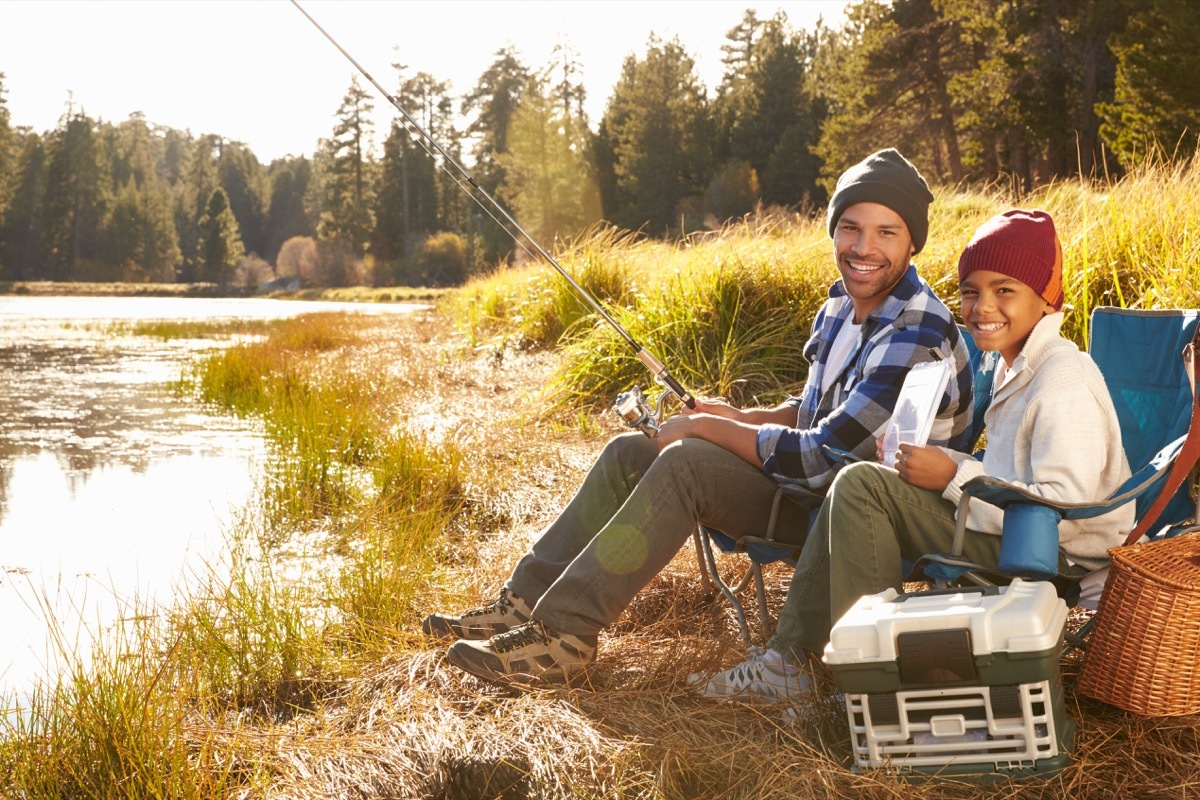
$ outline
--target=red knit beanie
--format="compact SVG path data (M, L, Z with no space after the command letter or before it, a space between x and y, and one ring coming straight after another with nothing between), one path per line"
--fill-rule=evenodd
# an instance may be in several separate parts
M972 271L983 269L1007 275L1031 287L1056 310L1061 310L1063 304L1062 273L1062 249L1050 214L1040 210L1025 211L1017 209L1002 213L985 222L976 232L960 257L958 269L960 283Z

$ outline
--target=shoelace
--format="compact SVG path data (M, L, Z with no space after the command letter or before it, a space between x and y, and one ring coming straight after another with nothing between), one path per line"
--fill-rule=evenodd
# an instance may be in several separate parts
M771 683L766 678L767 672L776 673L781 671L787 680L790 672L786 666L781 670L773 670L767 663L765 659L766 652L765 648L755 646L748 649L746 661L737 667L730 675L732 684L744 688L757 684L768 687Z
M536 643L548 645L550 632L539 623L535 621L531 621L506 632L493 636L490 641L493 649L498 652L505 652Z
M506 613L516 607L513 602L509 597L507 590L502 590L500 597L490 603L482 608L469 611L463 614L463 618L481 616L495 612Z

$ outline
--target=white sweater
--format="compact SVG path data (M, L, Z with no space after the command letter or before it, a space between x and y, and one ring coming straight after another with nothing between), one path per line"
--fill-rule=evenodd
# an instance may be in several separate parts
M1060 335L1062 312L1046 316L1035 326L1004 382L996 388L985 416L987 444L982 462L966 454L946 450L958 463L957 473L943 493L943 498L958 504L965 481L984 474L1004 480L1050 500L1076 503L1102 501L1132 474L1124 454L1116 413L1103 377L1090 357ZM1130 502L1100 517L1059 523L1060 546L1071 562L1096 570L1107 562L1107 549L1120 545L1134 525L1134 502ZM968 529L998 535L1002 529L1002 510L975 499L968 508Z

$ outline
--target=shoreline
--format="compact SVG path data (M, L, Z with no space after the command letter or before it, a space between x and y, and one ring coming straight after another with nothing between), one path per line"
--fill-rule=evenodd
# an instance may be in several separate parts
M34 281L0 281L0 296L143 297L223 298L252 298L379 303L431 301L456 291L456 288L400 287L315 287L289 291L258 292L255 288L226 286L209 283L121 283Z

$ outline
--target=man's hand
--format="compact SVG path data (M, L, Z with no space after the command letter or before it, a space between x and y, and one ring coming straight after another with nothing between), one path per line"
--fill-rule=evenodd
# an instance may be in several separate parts
M894 466L903 480L918 487L942 492L954 477L957 471L957 463L939 448L934 446L918 446L908 443L901 443Z
M760 469L762 464L758 457L756 448L757 428L739 421L729 419L710 413L696 413L679 414L666 419L662 424L655 440L660 451L672 444L686 438L702 439L725 449Z
M719 398L695 398L695 408L681 407L680 412L686 416L705 414L736 420L741 419L743 412L723 399Z
M675 442L696 435L698 424L702 418L696 411L685 407L683 413L672 416L663 421L655 441L660 451ZM697 401L698 408L701 401Z

